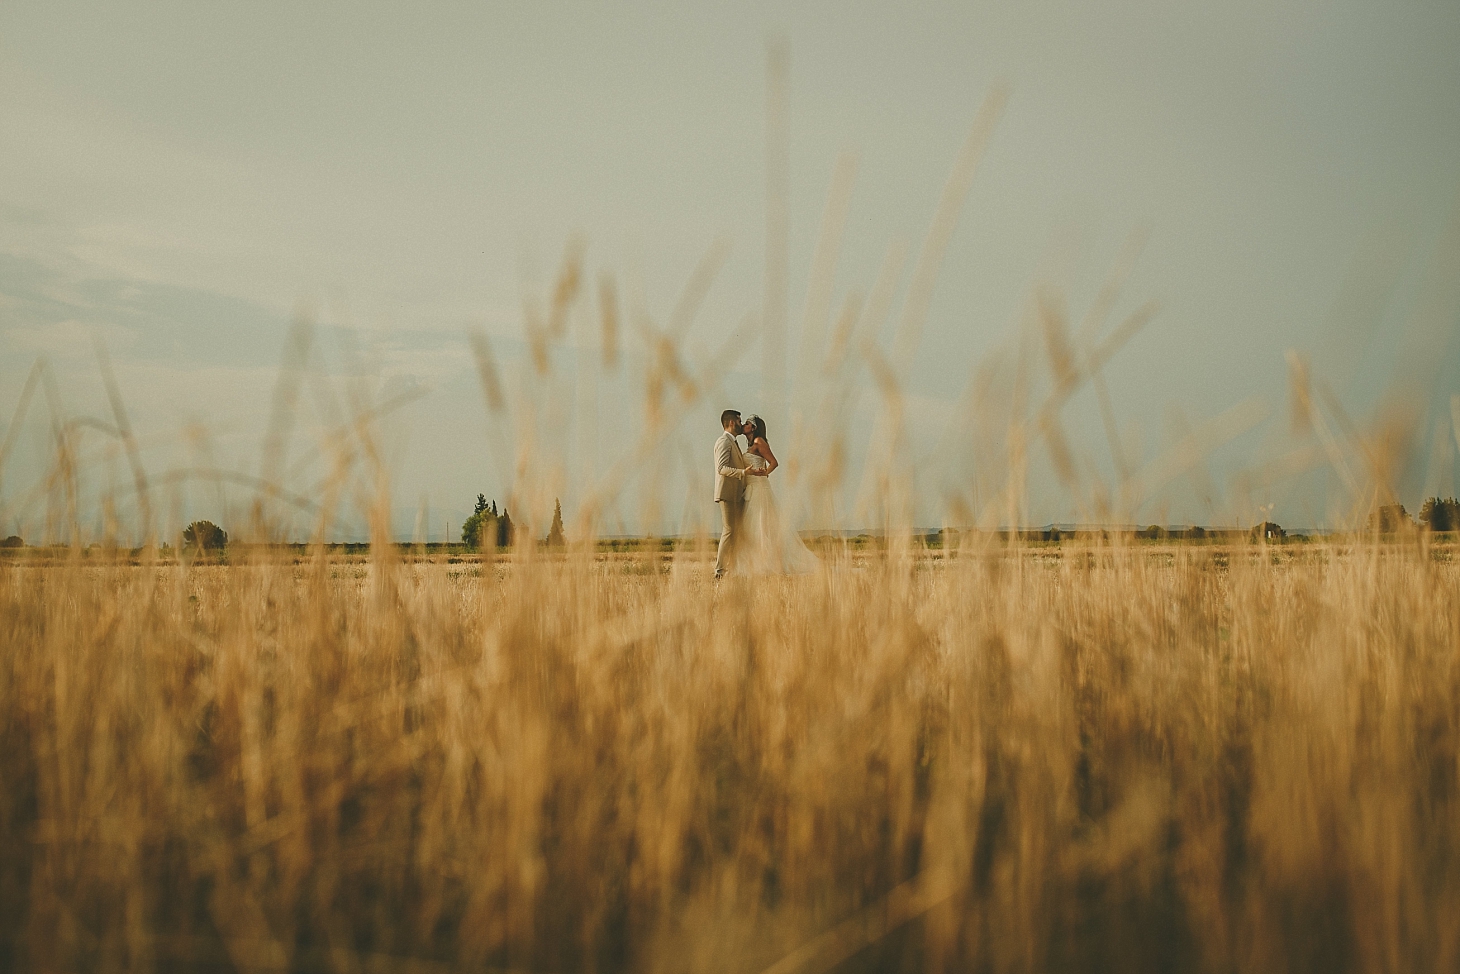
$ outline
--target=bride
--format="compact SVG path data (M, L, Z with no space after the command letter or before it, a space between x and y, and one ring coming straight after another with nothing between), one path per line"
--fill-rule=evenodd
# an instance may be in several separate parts
M743 431L750 445L745 454L748 465L754 469L764 469L768 476L746 477L745 504L742 525L743 535L738 556L741 569L745 574L799 574L813 572L819 567L819 559L803 543L788 521L781 516L768 477L779 465L768 443L766 425L762 418L753 415L744 422Z

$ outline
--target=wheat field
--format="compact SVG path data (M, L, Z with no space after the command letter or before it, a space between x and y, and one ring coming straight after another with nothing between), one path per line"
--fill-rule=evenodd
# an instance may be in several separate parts
M751 337L764 334L768 377L785 380L786 293L702 356L683 342L723 254L712 247L663 329L632 304L622 321L612 276L597 281L602 338L594 340L580 247L571 243L549 298L528 304L526 350L504 382L484 332L469 337L488 415L486 454L507 482L524 543L480 558L434 558L393 544L388 453L373 427L404 400L349 373L336 396L302 319L289 338L256 476L194 465L150 480L102 345L97 350L113 419L68 418L44 362L31 370L0 452L0 471L34 390L47 398L55 456L29 492L0 497L7 517L45 507L45 550L0 554L0 969L41 971L612 972L1392 972L1460 970L1460 581L1453 538L1329 534L1310 541L1143 544L1117 529L1050 545L1026 543L1033 450L1083 522L1113 526L1132 519L1181 476L1210 479L1205 458L1268 416L1254 398L1188 429L1160 456L1126 455L1101 369L1156 313L1150 301L1107 328L1135 245L1074 330L1062 296L1042 292L1008 344L974 365L938 454L977 460L938 501L966 537L932 550L913 538L915 446L907 437L907 390L938 266L1004 95L993 93L954 163L887 344L903 254L895 245L865 300L851 293L834 317L834 267L852 167L834 177L802 325L786 483L816 524L877 526L870 552L826 545L821 570L807 577L712 580L703 519L710 495L685 418L730 401L721 383ZM1296 352L1289 359L1293 442L1233 484L1232 517L1253 511L1266 486L1328 464L1345 490L1330 524L1357 525L1375 504L1393 505L1418 413L1387 401L1372 423L1356 422ZM636 469L670 469L682 444L697 543L611 555L594 544ZM209 477L251 490L254 504L224 565L154 544L168 536L164 494ZM601 436L599 383L633 370L641 434L606 471L577 454L590 479L575 484L563 445L571 408L582 440ZM1116 478L1106 483L1060 415L1088 383L1101 407ZM567 551L535 547L562 485L580 494ZM375 543L363 562L331 552L342 510L354 504ZM290 424L313 403L313 443L291 453ZM650 531L669 507L649 481L640 522ZM100 496L102 530L84 551L85 498ZM620 327L639 336L637 372L620 363ZM120 501L97 491L121 482L124 457L135 485ZM278 513L291 504L310 512L304 534ZM273 541L313 537L305 556ZM81 434L111 438L87 455Z
M0 966L14 970L637 971L1441 971L1460 965L1460 575L1446 547L1361 543L1347 545L965 547L932 554L904 545L854 563L831 552L815 577L711 583L704 549L657 560L531 555L455 565L403 560L384 548L370 562L238 560L233 564L4 564L0 584Z

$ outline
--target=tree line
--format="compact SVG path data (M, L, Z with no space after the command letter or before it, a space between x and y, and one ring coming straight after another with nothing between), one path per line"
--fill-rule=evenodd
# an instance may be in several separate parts
M1412 518L1403 504L1382 505L1371 513L1366 526L1371 532L1390 533L1418 528L1439 532L1460 531L1460 501L1453 497L1446 499L1432 497L1424 501L1417 516Z
M499 510L495 499L489 502L482 493L478 493L473 514L462 524L461 541L469 547L476 549L494 548L503 549L511 547L521 541L518 530L505 506ZM566 544L560 501L556 500L552 523L544 543L549 547L561 547Z
M1460 499L1433 497L1424 501L1417 515L1411 516L1403 504L1380 505L1370 512L1365 528L1371 533L1388 534L1418 529L1434 532L1460 532ZM506 549L520 543L519 530L506 508L478 493L473 513L462 525L461 542L472 549ZM190 523L182 533L182 548L200 551L221 551L228 545L228 533L210 520L199 520ZM1151 525L1135 532L1137 537L1169 540L1215 538L1225 533L1196 527L1175 531ZM553 519L544 543L548 547L563 547L566 543L560 501L555 500ZM1247 532L1253 540L1282 541L1287 532L1276 523L1265 521ZM0 539L0 548L21 548L25 543L17 534ZM1061 531L1048 530L1043 540L1060 540Z

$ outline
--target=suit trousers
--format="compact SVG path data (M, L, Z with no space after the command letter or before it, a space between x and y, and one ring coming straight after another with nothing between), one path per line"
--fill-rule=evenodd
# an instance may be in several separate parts
M718 548L714 572L715 578L735 569L735 550L739 542L745 504L743 499L727 499L719 501L722 514L723 526Z

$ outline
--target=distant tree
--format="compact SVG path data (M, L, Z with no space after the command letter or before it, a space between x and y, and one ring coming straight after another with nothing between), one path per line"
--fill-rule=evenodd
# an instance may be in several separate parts
M479 492L474 513L463 523L461 537L464 544L473 548L484 548L489 545L500 548L510 546L513 530L510 516L504 508L499 512L495 501L487 502L483 494Z
M1412 528L1414 524L1403 504L1393 504L1379 506L1370 514L1367 525L1369 531L1385 534L1397 532L1405 528Z
M1286 537L1286 532L1280 525L1269 521L1265 521L1251 529L1250 534L1253 540L1280 541Z
M1460 531L1460 500L1453 498L1443 500L1437 497L1424 500L1418 516L1419 522L1435 532Z
M480 547L488 540L495 542L495 523L496 517L495 502L489 504L483 494L478 493L473 513L462 525L461 539L464 544L472 548Z
M220 550L226 547L229 538L225 531L210 521L202 520L193 522L185 528L182 538L184 547L200 550Z
M0 548L19 548L24 547L24 543L21 537L17 535L10 535L0 542Z
M545 543L550 547L563 547L566 542L563 527L560 501L555 498L555 509L550 529Z
M1184 536L1189 539L1204 539L1208 533L1200 526L1193 526L1185 531Z

